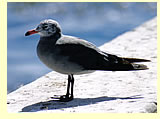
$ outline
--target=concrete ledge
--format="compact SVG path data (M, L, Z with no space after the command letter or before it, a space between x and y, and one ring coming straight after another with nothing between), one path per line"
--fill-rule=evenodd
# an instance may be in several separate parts
M109 53L113 53L119 56L143 58L149 59L153 62L145 63L149 68L149 70L141 71L117 72L111 72L97 71L93 73L75 76L75 86L74 90L75 98L73 101L67 102L59 102L51 98L52 96L57 95L61 95L65 94L66 90L66 82L67 76L55 72L51 72L31 83L20 88L12 93L8 94L7 98L8 112L90 112L102 112L111 113L109 112L118 113L151 113L156 112L157 108L156 104L157 100L157 22L156 17L135 29L131 31L125 33L111 41L112 42L107 43L99 48Z

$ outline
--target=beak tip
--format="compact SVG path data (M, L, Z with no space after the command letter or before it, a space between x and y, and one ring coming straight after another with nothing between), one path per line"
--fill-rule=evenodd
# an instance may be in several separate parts
M29 32L26 32L25 35L26 36L30 35Z

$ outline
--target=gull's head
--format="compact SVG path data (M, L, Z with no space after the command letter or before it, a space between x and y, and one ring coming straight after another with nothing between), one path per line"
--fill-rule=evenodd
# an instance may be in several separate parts
M37 27L37 28L34 29L27 32L26 32L25 36L32 35L32 34L36 34L36 33L43 37L45 37L55 35L60 33L61 35L61 29L59 23L57 21L50 19L46 19L48 20L41 21L40 23Z

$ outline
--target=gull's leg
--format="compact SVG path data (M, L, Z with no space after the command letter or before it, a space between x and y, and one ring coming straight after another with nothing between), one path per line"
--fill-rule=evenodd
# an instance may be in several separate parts
M68 75L68 81L67 90L66 97L70 98L69 97L70 93L70 86L71 80L72 80L70 75Z
M60 101L65 102L67 102L73 100L73 90L74 82L74 78L72 74L70 75L68 75L68 80L67 91L66 95L64 95L60 97ZM71 95L70 92L70 86L71 86ZM71 84L71 85L70 85L70 84Z
M73 93L74 82L74 78L72 74L71 76L71 80L72 78L71 83L71 98L73 99L74 98Z

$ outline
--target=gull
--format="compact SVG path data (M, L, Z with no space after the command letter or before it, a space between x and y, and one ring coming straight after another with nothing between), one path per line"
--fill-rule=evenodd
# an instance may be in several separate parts
M74 99L73 91L74 83L74 75L89 73L93 72L97 70L104 71L129 71L140 70L144 70L148 69L146 65L141 64L137 64L134 62L149 62L150 60L134 58L127 58L121 57L111 54L102 51L93 44L85 40L75 37L62 34L62 31L60 26L58 22L54 20L50 19L47 19L40 22L40 23L35 29L27 31L24 36L28 36L34 34L39 34L40 38L39 42L37 46L37 54L40 60L48 67L53 70L62 74L64 74L68 75L68 82L66 95L63 95L59 97L59 101L66 102L70 101Z

